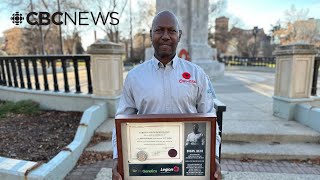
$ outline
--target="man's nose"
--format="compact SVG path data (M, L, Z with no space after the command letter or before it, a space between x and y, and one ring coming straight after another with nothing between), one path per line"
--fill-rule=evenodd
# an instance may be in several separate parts
M168 30L164 30L162 37L163 40L166 40L170 39L169 32Z

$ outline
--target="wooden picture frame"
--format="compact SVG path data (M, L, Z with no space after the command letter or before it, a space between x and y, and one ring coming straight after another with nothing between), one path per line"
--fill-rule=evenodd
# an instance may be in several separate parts
M125 180L146 179L150 179L151 177L155 180L173 176L176 180L183 179L187 179L202 180L207 179L214 180L216 145L216 115L212 113L199 113L195 114L161 114L139 115L118 115L115 119L118 156L118 171ZM137 159L131 158L136 154L135 152L134 143L131 146L131 142L138 142L134 137L144 133L148 134L153 128L149 127L163 128L167 129L166 133L170 135L175 134L183 134L176 139L183 139L183 146L181 142L177 146L178 151L170 149L167 154L174 160L164 160L164 163L161 158L156 159L156 158L150 160L141 156L137 152ZM155 163L158 165L171 164L172 161L177 161L180 166L175 168L176 172L181 174L168 174L146 175L144 174L140 176L133 175L129 175L129 170L132 174L131 166L136 165L133 161L137 162L137 160L144 161L147 159L149 162L153 161L157 162L161 161L162 163ZM199 125L206 128L202 128L206 141L202 142L203 154L200 153L198 157L206 160L200 163L199 169L205 169L198 172L193 172L195 168L189 168L195 166L188 164L190 158L189 149L194 147L188 143L190 133L187 137L186 129L190 130L190 126L191 122L194 130L196 125L199 130ZM154 163L143 163L140 165L144 167L147 165L154 165ZM176 132L175 128L181 129L182 131L178 133ZM161 132L157 130L155 132L162 136ZM151 145L149 148L157 147ZM180 163L182 157L184 159ZM133 141L129 138L134 138ZM181 172L180 173L179 167L181 168ZM176 157L178 152L178 157Z

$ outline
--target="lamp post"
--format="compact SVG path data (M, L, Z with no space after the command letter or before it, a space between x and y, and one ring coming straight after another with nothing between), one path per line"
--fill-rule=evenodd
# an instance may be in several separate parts
M256 37L258 32L258 28L259 27L255 26L252 31L252 33L254 37L254 47L253 56L255 59L256 55Z
M143 44L143 59L141 60L145 61L145 39L146 33L145 29L142 30Z

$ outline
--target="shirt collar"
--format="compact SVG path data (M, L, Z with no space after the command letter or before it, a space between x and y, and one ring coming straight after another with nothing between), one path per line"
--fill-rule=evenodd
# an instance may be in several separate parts
M152 61L152 63L156 70L160 69L161 67L165 67L164 66L155 56L153 56ZM178 58L177 53L174 57L167 65L171 65L173 69L176 69L178 61L179 61L179 56Z

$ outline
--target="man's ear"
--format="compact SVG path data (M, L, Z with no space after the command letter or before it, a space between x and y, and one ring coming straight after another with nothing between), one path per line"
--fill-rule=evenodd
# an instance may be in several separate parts
M150 39L152 42L152 30L150 30Z
M179 30L179 42L181 37L182 33L182 30Z

